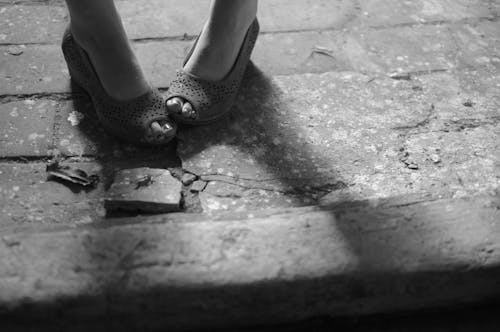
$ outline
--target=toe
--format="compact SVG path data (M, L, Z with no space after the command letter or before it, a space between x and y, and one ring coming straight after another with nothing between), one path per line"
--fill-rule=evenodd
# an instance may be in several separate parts
M155 143L160 143L168 141L175 135L175 129L173 125L167 121L165 120L161 120L163 121L154 121L151 125L151 129L153 140L157 142Z
M182 112L183 104L183 100L178 97L174 97L170 99L169 99L166 104L169 111L173 113L178 114Z
M161 124L157 121L154 121L151 125L152 134L156 136L158 134L162 132L162 128Z
M189 102L185 102L182 108L182 116L187 119L192 119L196 118L196 113L192 106Z

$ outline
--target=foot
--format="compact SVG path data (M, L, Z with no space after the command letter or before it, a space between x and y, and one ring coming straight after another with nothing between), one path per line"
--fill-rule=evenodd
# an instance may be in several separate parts
M151 90L151 87L147 81L143 72L128 40L123 30L120 22L117 29L112 29L113 23L106 29L100 29L98 25L85 24L85 26L80 26L72 22L71 29L73 36L80 46L86 51L103 87L108 95L117 100L122 101L126 101L145 94ZM168 137L172 136L173 126L166 120L164 121L156 121L151 124L150 132L152 137L157 137L159 143L162 137Z
M214 0L212 2L210 15L199 37L195 48L183 69L190 74L208 81L218 81L224 78L230 71L235 62L249 27L255 19L257 11L257 0ZM183 99L175 96L167 101L167 109L174 114L178 114L187 119L195 119L197 116L196 111L190 103Z

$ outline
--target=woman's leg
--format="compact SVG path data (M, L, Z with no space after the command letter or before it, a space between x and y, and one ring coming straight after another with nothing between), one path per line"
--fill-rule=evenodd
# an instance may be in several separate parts
M72 33L77 42L83 47L88 54L104 88L109 95L119 100L131 99L147 92L150 88L128 40L113 0L66 0L70 12Z
M205 24L196 46L190 58L183 69L190 73L209 81L217 81L223 78L231 69L235 61L249 27L255 19L257 12L258 0L212 0L209 17ZM167 108L176 113L182 111L188 118L192 111L192 106L180 98L174 97L167 102Z
M129 100L149 92L151 88L145 77L128 39L113 0L66 0L69 9L71 20L71 31L73 36L78 43L87 53L106 93L115 99L124 101ZM164 135L174 129L166 119L160 122L156 121L151 124L151 128L153 135Z

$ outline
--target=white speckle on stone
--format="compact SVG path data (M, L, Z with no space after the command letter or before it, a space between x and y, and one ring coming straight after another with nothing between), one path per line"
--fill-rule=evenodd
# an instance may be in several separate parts
M67 119L71 124L72 126L76 126L84 119L84 115L82 113L75 111L74 111L70 113Z
M28 138L31 141L33 141L39 138L43 138L46 136L43 134L33 133L29 135Z
M31 99L28 99L23 102L27 105L34 105L35 103L35 101Z
M15 186L11 189L15 192L16 192L20 190L20 187L19 186Z
M211 210L219 210L221 209L221 205L217 200L213 199L207 199L207 208Z
M76 224L87 224L92 223L92 218L89 216L85 216L81 218L80 219L75 221Z
M16 107L10 112L10 116L15 117L19 116L19 114L17 110L17 107Z

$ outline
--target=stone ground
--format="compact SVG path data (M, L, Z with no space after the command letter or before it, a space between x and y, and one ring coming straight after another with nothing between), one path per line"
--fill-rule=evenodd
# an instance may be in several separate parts
M77 87L72 87L59 48L60 36L69 19L62 1L1 1L0 49L1 173L2 225L26 223L97 223L104 217L103 198L115 170L140 166L168 168L180 178L184 172L193 175L183 188L184 211L214 214L311 205L413 194L429 194L441 197L457 197L495 191L499 185L499 130L500 76L498 1L343 1L263 1L260 10L262 31L244 87L230 117L206 128L181 128L178 141L165 149L139 149L122 144L107 136L97 124L88 100ZM202 22L208 3L193 5L189 1L118 1L128 31L140 58L153 84L165 90ZM83 191L46 180L45 163L56 156L67 163L100 174L101 181L96 190Z
M3 233L48 226L101 225L110 217L133 217L113 219L113 223L134 223L134 213L109 213L104 203L115 172L125 168L146 167L168 169L177 179L183 180L181 208L186 215L175 215L181 220L231 220L273 214L283 210L311 206L331 207L368 201L401 201L416 197L423 203L444 199L455 200L486 196L498 201L500 181L500 0L424 0L406 1L392 0L338 1L316 0L263 0L260 5L261 33L238 100L230 116L213 125L200 128L181 128L177 140L165 148L138 148L121 143L110 137L99 127L87 96L71 84L59 45L62 32L68 23L67 12L61 0L0 0L0 229ZM118 0L118 5L138 56L153 84L165 91L199 30L207 11L208 1ZM47 181L46 164L55 160L99 175L100 180L95 188L86 189L59 181Z

